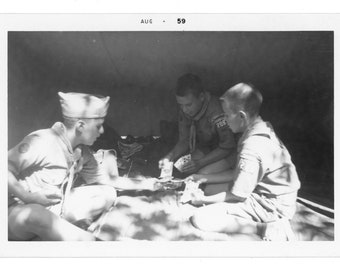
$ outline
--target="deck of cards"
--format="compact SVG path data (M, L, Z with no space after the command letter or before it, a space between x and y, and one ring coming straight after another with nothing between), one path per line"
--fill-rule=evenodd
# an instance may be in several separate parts
M174 165L180 172L183 172L183 168L185 164L187 164L190 160L191 162L191 154L190 154L183 156L176 161Z
M168 181L172 179L173 167L173 162L167 160L164 164L161 170L160 179L163 179L164 181Z

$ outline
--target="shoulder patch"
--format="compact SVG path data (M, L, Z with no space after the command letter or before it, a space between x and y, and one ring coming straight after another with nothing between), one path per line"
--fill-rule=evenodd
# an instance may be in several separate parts
M240 170L245 172L247 173L254 174L256 171L256 163L252 161L248 161L244 159L241 159L238 166Z
M221 128L228 125L225 117L224 114L220 114L220 115L213 117L211 121L215 124L217 128Z
M217 128L221 128L222 127L227 126L227 122L226 119L222 118L224 119L220 119L216 124Z
M30 147L31 146L27 143L23 143L19 145L18 149L19 153L23 154L27 152L28 152L28 151Z

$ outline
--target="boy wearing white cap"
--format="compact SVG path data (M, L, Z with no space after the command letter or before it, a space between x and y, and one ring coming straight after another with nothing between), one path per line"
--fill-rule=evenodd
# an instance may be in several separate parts
M112 177L118 176L107 173L107 167L101 165L102 160L96 158L89 148L104 131L103 127L104 119L107 113L110 98L80 93L66 93L58 92L64 121L55 123L51 128L36 131L28 135L16 146L8 151L8 201L9 205L8 212L8 240L29 240L38 236L41 240L96 240L93 235L73 225L82 220L91 220L112 206L116 198L116 191L112 184ZM71 188L77 178L81 178L87 184L76 188Z
M232 170L213 175L192 175L192 179L197 181L204 177L208 183L214 183L229 182L221 192L212 196L204 196L201 191L193 196L193 204L211 204L198 210L191 219L193 225L203 230L231 233L256 233L268 240L290 240L294 237L288 221L293 217L296 207L297 192L300 187L300 182L294 165L286 148L276 135L270 123L263 121L259 114L262 101L262 94L250 84L240 83L227 90L221 98L222 106L228 125L234 133L243 133L239 140L238 145L237 167Z

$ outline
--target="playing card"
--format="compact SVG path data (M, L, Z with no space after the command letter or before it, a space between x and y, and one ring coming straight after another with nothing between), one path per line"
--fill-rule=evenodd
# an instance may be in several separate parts
M174 165L181 173L183 170L184 165L190 161L191 161L191 154L187 154L189 155L182 156L182 157L178 159Z
M173 171L173 162L167 161L169 162L165 162L163 168L161 170L160 178L165 179L169 179L169 178L171 179Z

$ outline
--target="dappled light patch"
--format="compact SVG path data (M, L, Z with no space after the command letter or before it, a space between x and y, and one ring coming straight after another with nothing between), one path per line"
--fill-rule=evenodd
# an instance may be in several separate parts
M169 190L161 192L147 192L147 197L145 192L130 192L128 196L120 196L116 205L108 215L98 235L101 239L109 241L127 241L131 240L162 241L261 241L260 237L254 234L239 234L235 226L235 233L230 234L202 231L194 227L189 220L196 208L189 204L180 204L178 191ZM334 240L334 220L318 213L301 204L298 203L297 212L292 222L292 226L299 241L319 241Z
M292 221L292 226L295 233L299 241L334 241L334 219L330 218L319 213L299 203L298 203L297 211Z
M139 240L162 241L180 241L207 240L228 240L227 234L217 233L212 234L200 231L192 226L188 219L192 214L196 207L179 204L179 197L178 192L172 191L165 192L155 192L148 196L144 196L143 192L136 192L137 196L132 196L131 192L128 196L120 196L116 205L108 215L104 224L97 235L102 239L107 240L118 240L125 241L130 239Z

